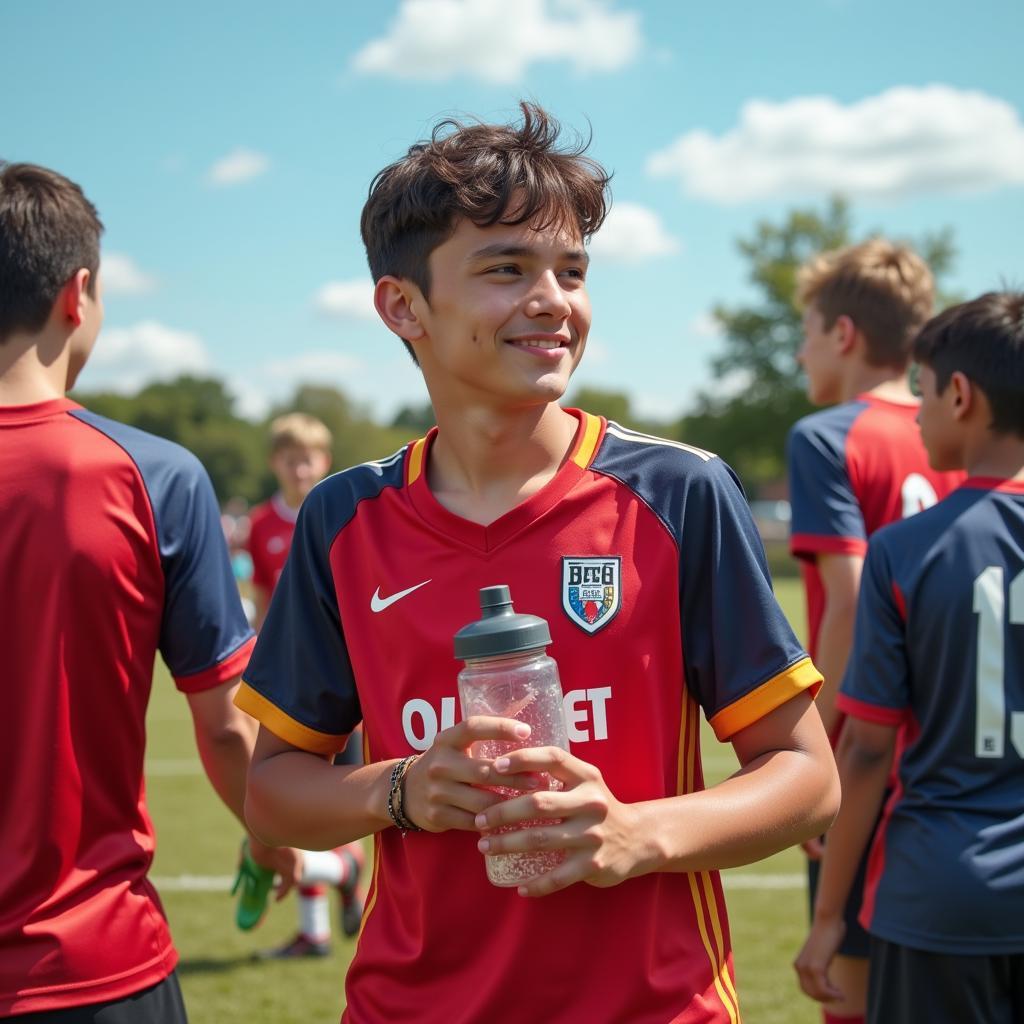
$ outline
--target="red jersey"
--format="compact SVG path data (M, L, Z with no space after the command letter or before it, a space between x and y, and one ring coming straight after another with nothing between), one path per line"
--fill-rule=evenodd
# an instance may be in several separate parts
M291 509L278 494L253 509L250 515L250 529L246 545L253 563L252 582L272 594L284 567L292 541L298 510Z
M318 484L301 507L293 548L236 701L273 732L302 749L332 755L361 721L370 762L424 750L459 717L452 635L477 616L480 587L507 582L519 610L547 618L564 691L563 703L572 753L598 767L615 796L629 802L669 797L703 788L699 743L700 708L723 741L820 680L774 599L759 537L739 486L728 467L706 451L649 437L579 412L580 425L571 455L548 485L487 527L459 518L435 501L424 470L435 431L389 458L339 473ZM462 831L402 835L393 828L376 833L374 875L358 946L347 976L345 1021L355 1024L467 1024L484 1020L573 1024L595 1020L653 1024L739 1021L727 919L718 872L649 874L604 890L581 884L535 901L489 884L474 834Z
M0 1010L0 1016L45 1011L125 997L162 981L178 960L157 894L146 877L153 856L154 835L143 797L144 718L158 649L183 693L203 691L239 675L253 644L229 565L212 488L198 460L176 445L90 413L67 398L26 406L0 408L0 561L3 583L0 647L5 664L4 713L0 718Z
M916 422L918 405L892 402L867 394L850 401L812 414L800 420L790 431L787 450L792 512L791 552L800 559L807 599L809 650L814 658L826 598L814 556L829 553L865 555L869 537L881 527L927 508L951 492L963 480L963 473L931 470Z

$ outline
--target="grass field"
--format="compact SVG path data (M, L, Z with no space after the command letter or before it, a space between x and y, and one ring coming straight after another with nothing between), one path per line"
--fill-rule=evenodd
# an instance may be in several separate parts
M148 719L147 790L159 841L153 874L164 901L182 961L179 969L192 1024L314 1024L337 1021L343 1005L343 976L355 943L341 939L337 926L333 954L326 959L285 962L252 962L252 952L288 938L296 928L296 913L293 898L274 908L257 930L248 934L237 931L233 922L234 904L221 880L233 873L241 830L217 800L202 773L193 742L187 705L161 668L156 679ZM789 850L757 865L725 873L741 1006L745 1024L815 1024L820 1018L814 1006L798 993L790 963L804 935L806 922L803 858L798 850ZM731 747L719 745L707 729L701 747L708 781L720 779L736 769ZM798 580L779 580L778 596L798 633L804 632L802 597Z

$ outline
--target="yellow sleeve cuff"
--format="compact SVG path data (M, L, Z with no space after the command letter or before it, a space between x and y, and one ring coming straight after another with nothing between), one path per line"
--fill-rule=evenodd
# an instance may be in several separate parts
M816 695L823 680L821 673L816 669L809 657L805 657L782 672L774 676L743 697L722 709L710 719L709 723L718 739L724 741L742 729L754 723L804 690L811 688L812 697Z
M277 736L296 747L313 753L331 756L343 750L349 734L339 735L327 734L310 728L294 720L266 698L243 681L239 687L234 698L235 705L254 718Z

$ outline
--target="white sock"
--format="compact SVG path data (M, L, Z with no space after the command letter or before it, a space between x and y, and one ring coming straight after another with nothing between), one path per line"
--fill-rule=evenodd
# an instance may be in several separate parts
M321 884L328 884L332 886L337 886L342 882L346 869L346 865L332 849L327 851L303 851L303 866L300 884L304 885Z
M299 894L298 899L300 932L309 940L317 942L330 940L331 932L329 901L326 894L311 896Z

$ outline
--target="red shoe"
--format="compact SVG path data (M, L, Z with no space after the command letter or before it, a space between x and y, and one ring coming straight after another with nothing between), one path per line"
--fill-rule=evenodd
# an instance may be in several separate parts
M365 861L365 857L361 843L355 842L342 847L338 852L339 857L346 862L348 868L345 880L339 887L342 932L349 937L353 937L359 933L365 901L365 894L359 883L361 874Z
M329 940L315 941L300 933L291 940L279 947L261 951L256 954L256 959L286 959L312 957L327 957L331 951L331 946Z

